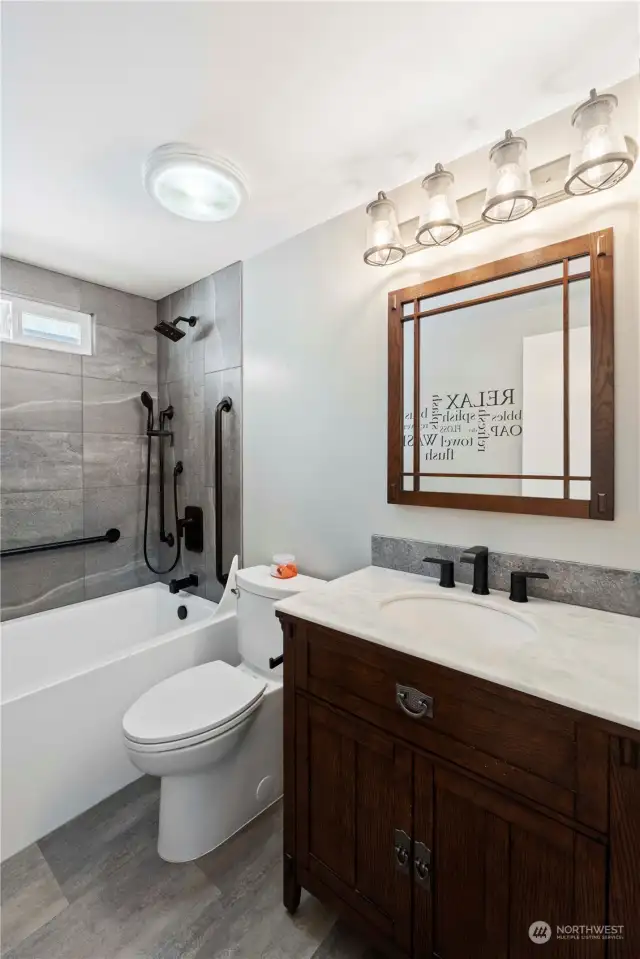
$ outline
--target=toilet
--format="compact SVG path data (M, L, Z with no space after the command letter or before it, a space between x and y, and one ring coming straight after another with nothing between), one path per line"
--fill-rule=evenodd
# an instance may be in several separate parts
M239 666L218 660L187 669L153 686L132 705L123 718L124 741L130 760L142 772L161 778L158 854L169 862L190 862L215 848L282 796L282 665L271 670L268 659L282 655L282 631L273 609L274 602L324 583L320 580L300 575L286 581L272 577L268 566L257 566L236 572Z

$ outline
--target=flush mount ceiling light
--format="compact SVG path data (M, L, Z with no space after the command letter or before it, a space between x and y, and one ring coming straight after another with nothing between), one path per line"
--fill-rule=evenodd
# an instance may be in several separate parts
M247 188L241 172L228 160L218 157L211 157L194 147L185 144L173 143L156 148L150 155L143 166L143 179L146 190L163 207L178 216L197 221L220 221L228 219L234 215L247 195Z
M511 130L506 130L504 139L492 146L489 157L490 165L489 183L481 218L490 223L503 223L520 219L533 211L538 203L532 185L527 156L527 141L521 137L514 137Z
M406 251L400 235L394 203L388 198L384 192L380 191L376 200L368 204L366 211L369 216L369 221L367 231L367 247L363 257L367 264L375 266L385 266L399 261L405 256Z
M592 89L588 100L580 105L574 112L571 122L577 133L578 142L571 156L565 190L569 195L581 195L611 188L627 176L632 169L635 161L634 141L627 140L619 130L615 118L618 101L614 94L598 94Z
M457 202L453 193L454 176L443 168L441 164L437 162L434 172L426 176L422 182L422 187L427 195L426 208L416 235L416 242L422 246L443 246L452 242L461 236L463 231L462 222L458 213Z

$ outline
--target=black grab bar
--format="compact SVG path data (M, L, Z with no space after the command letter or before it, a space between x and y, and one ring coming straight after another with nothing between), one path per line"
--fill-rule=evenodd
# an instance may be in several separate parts
M222 521L222 483L223 479L222 460L222 414L230 412L233 405L231 398L226 396L217 404L215 412L214 441L215 489L214 493L215 509L215 548L216 578L223 587L227 585L228 573L223 573L223 557L222 552L223 544Z
M1 550L0 557L5 557L52 550L104 542L115 543L120 537L120 530L116 528L107 529L106 535L89 537L66 541L33 545Z

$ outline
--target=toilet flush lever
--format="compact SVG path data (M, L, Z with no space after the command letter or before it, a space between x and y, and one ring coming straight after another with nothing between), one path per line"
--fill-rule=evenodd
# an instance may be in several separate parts
M284 657L282 653L280 656L273 658L269 658L269 665L270 669L274 669L283 663Z

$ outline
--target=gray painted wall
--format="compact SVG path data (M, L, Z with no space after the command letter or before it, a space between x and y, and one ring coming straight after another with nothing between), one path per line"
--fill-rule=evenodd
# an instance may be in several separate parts
M193 328L180 324L187 335L177 343L158 336L158 358L160 401L163 408L172 403L175 409L175 417L171 427L174 431L174 446L168 457L166 492L168 518L172 509L172 470L176 460L182 460L185 467L179 483L179 511L183 514L185 505L198 505L204 508L205 549L203 554L183 553L180 563L164 580L194 572L200 577L200 584L195 591L216 602L223 593L215 577L214 518L214 412L219 399L228 394L232 399L233 411L225 415L223 431L224 506L223 513L223 564L226 572L234 555L241 551L242 423L242 264L235 263L158 302L159 320L173 321L177 316L198 316L198 325ZM162 567L169 566L176 551L162 547L161 554ZM173 529L173 520L167 527Z
M146 445L144 412L138 396L143 389L157 396L157 337L153 330L156 319L156 302L3 258L1 282L2 290L48 303L91 313L95 316L95 355L87 357L2 343L0 355L2 515L1 536L2 548L100 534L113 525L121 530L120 542L4 559L1 571L2 619L11 618L140 585L154 579L141 559Z

